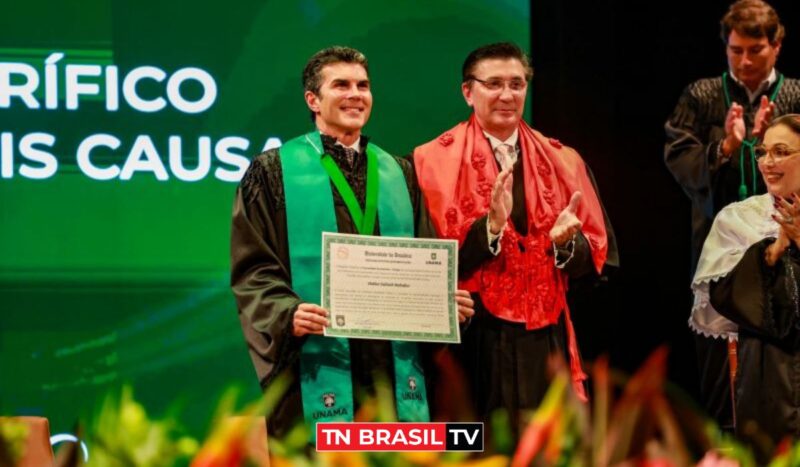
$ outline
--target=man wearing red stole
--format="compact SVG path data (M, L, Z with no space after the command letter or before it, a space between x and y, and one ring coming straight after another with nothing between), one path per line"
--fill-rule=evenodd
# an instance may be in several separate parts
M528 85L533 73L526 55L513 43L487 45L471 52L463 65L462 93L473 112L470 118L416 149L413 156L419 183L425 197L425 202L439 236L459 240L459 287L471 291L477 313L464 333L459 354L468 379L478 418L488 422L495 409L507 410L516 437L525 420L520 412L537 408L549 385L547 363L552 354L561 353L569 363L574 388L579 398L586 400L585 378L566 298L568 278L603 272L604 264L617 264L616 249L610 229L588 169L576 151L540 134L522 120Z

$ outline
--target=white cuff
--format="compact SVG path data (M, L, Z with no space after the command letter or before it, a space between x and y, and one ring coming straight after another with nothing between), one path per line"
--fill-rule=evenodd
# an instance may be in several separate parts
M575 244L575 239L577 234L575 234L568 242L563 248L558 248L553 242L553 248L556 268L563 269L566 265L572 258L574 256ZM568 256L564 257L565 250L567 250L569 254Z
M487 215L486 227L488 242L488 248L491 253L496 256L500 253L501 249L501 244L500 240L502 239L504 228L505 230L505 224L499 233L495 234L491 232L489 220Z

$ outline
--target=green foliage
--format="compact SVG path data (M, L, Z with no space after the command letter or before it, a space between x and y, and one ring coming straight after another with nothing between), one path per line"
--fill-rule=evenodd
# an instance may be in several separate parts
M88 426L89 443L92 447L88 465L100 467L165 467L188 462L198 449L198 442L181 431L175 418L167 418L163 420L154 420L149 417L142 405L136 402L129 387L125 387L119 392L107 396L93 420Z
M603 358L593 364L594 391L591 404L583 402L573 393L569 371L562 365L539 408L530 415L528 424L518 443L514 443L508 415L503 412L496 412L491 420L492 446L497 455L476 459L463 452L442 453L420 452L318 453L308 445L310 429L301 422L281 439L270 439L271 465L278 467L323 465L356 467L385 466L395 467L468 465L479 467L543 465L564 467L621 465L664 466L698 465L704 467L725 466L756 467L753 452L699 413L684 395L675 393L666 383L666 351L660 350L653 354L635 375L627 377L612 372ZM190 464L194 467L227 466L258 466L267 462L263 421L285 394L291 380L282 377L275 380L261 398L241 409L237 409L238 389L229 389L221 396L206 439L201 447L180 428L178 411L172 410L161 420L151 418L127 387L106 397L86 428L91 455L88 465L104 467L154 467ZM0 418L0 465L13 465L22 455L28 430L24 423L12 418ZM360 401L356 421L395 421L391 388L388 378L376 378L378 398ZM768 467L791 467L800 464L800 443L793 445L786 441Z
M21 422L13 419L0 417L0 465L13 465L21 458L24 453L26 439L29 433L29 427Z

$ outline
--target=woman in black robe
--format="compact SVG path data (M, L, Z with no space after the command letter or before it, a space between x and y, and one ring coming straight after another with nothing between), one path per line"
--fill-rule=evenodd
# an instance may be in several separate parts
M798 293L800 274L800 140L800 114L789 114L772 121L756 151L758 166L768 190L767 194L729 205L717 217L704 247L695 281L696 306L704 307L707 313L717 312L738 326L738 369L735 381L735 421L737 434L753 446L759 459L768 459L782 438L800 438L800 303Z

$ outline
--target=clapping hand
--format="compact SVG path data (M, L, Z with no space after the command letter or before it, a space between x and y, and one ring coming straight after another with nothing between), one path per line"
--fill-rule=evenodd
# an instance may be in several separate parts
M512 210L513 204L513 196L512 191L513 181L512 168L508 168L500 172L495 182L492 191L490 206L488 217L489 228L493 235L499 234L503 229Z
M772 119L776 108L775 102L770 102L766 96L762 96L759 107L756 113L753 131L753 135L757 137L761 137Z
M772 217L780 226L777 239L766 249L766 261L770 266L774 265L783 254L793 241L797 247L800 243L800 198L796 193L792 193L792 203L782 198L778 197L774 204L776 210L778 215L773 214Z
M582 224L577 216L577 212L582 196L580 191L574 192L567 207L561 211L549 233L551 241L557 246L564 246L576 234L580 231Z
M740 147L746 135L744 116L744 109L740 104L733 102L727 114L725 122L725 130L726 136L723 142L723 153L729 158L735 150Z

